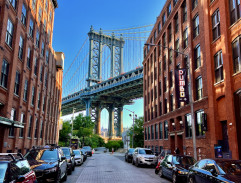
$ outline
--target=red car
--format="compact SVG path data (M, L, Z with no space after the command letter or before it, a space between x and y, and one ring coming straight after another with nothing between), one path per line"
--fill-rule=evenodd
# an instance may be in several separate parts
M0 153L0 183L35 183L36 181L36 177L34 171L32 171L28 162L22 155L21 153Z

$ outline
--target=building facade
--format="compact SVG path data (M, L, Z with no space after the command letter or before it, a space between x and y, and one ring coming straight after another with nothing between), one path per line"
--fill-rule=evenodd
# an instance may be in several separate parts
M241 31L240 27L241 23L240 19L241 11L239 2L231 0L167 0L156 22L144 49L144 108L144 118L145 146L151 148L157 152L164 150L172 152L178 147L181 153L187 154L193 156L193 141L191 119L191 110L190 103L186 102L177 102L174 73L176 69L185 68L190 70L189 82L192 79L192 88L194 115L194 120L196 131L196 142L197 158L201 159L210 157L215 158L215 148L221 147L222 151L221 155L225 158L241 159L241 113L240 115L241 96L240 92L241 86L241 65L240 61L241 51ZM184 55L178 54L170 49L174 49L188 55L189 59Z
M52 42L54 19L54 12L58 5L56 0L0 0L0 73L1 71L0 81L0 152L19 152L26 153L32 146L58 142L58 137L59 119L61 107L62 85L64 54L61 52L55 52L52 47Z

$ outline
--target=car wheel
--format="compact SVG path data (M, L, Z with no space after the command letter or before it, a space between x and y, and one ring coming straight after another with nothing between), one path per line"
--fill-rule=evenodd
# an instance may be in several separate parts
M67 181L67 168L64 176L63 179L63 181Z
M190 177L188 182L191 183L195 183L195 181L193 177Z
M138 167L139 167L138 159L137 159L135 164L137 168Z
M172 176L172 181L173 183L177 183L178 182L177 179L177 174L176 176L175 171Z
M68 174L71 175L72 173L72 166L69 170L68 168Z
M136 164L134 162L134 157L132 160L132 165Z
M125 155L125 160L127 163L127 159Z
M162 177L164 177L162 168L160 167L159 173L160 177L164 178Z
M76 170L75 169L75 162L74 165L72 167L72 171Z
M61 173L62 172L58 171L57 177L55 181L55 183L60 183L61 181Z
M128 159L128 163L131 163L132 161L129 157Z

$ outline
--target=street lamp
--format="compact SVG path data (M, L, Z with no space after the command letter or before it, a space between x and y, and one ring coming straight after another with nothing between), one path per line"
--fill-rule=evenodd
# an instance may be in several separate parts
M123 109L125 109L132 113L133 114L129 114L130 117L133 117L133 129L132 142L132 148L134 148L134 125L135 117L137 117L137 116L134 111L132 111L126 108Z
M156 45L156 44L147 43L144 45L149 46L159 46L165 48L169 50L185 56L187 58L188 68L188 73L189 77L188 78L190 85L189 98L191 110L191 118L192 130L193 138L192 136L193 142L193 148L194 154L194 158L197 159L196 142L196 134L194 120L194 114L193 101L192 92L193 88L192 83L192 77L190 69L190 67L189 54L186 54L182 52L175 50L166 46L164 46L160 44Z

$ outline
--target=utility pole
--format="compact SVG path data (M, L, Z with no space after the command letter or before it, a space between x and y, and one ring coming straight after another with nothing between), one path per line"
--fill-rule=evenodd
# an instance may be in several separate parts
M130 117L134 117L132 118L133 120L133 129L132 142L132 148L134 148L134 127L135 117L137 117L137 116L134 111L132 111L126 108L123 109L125 109L132 113L133 114L129 114Z

